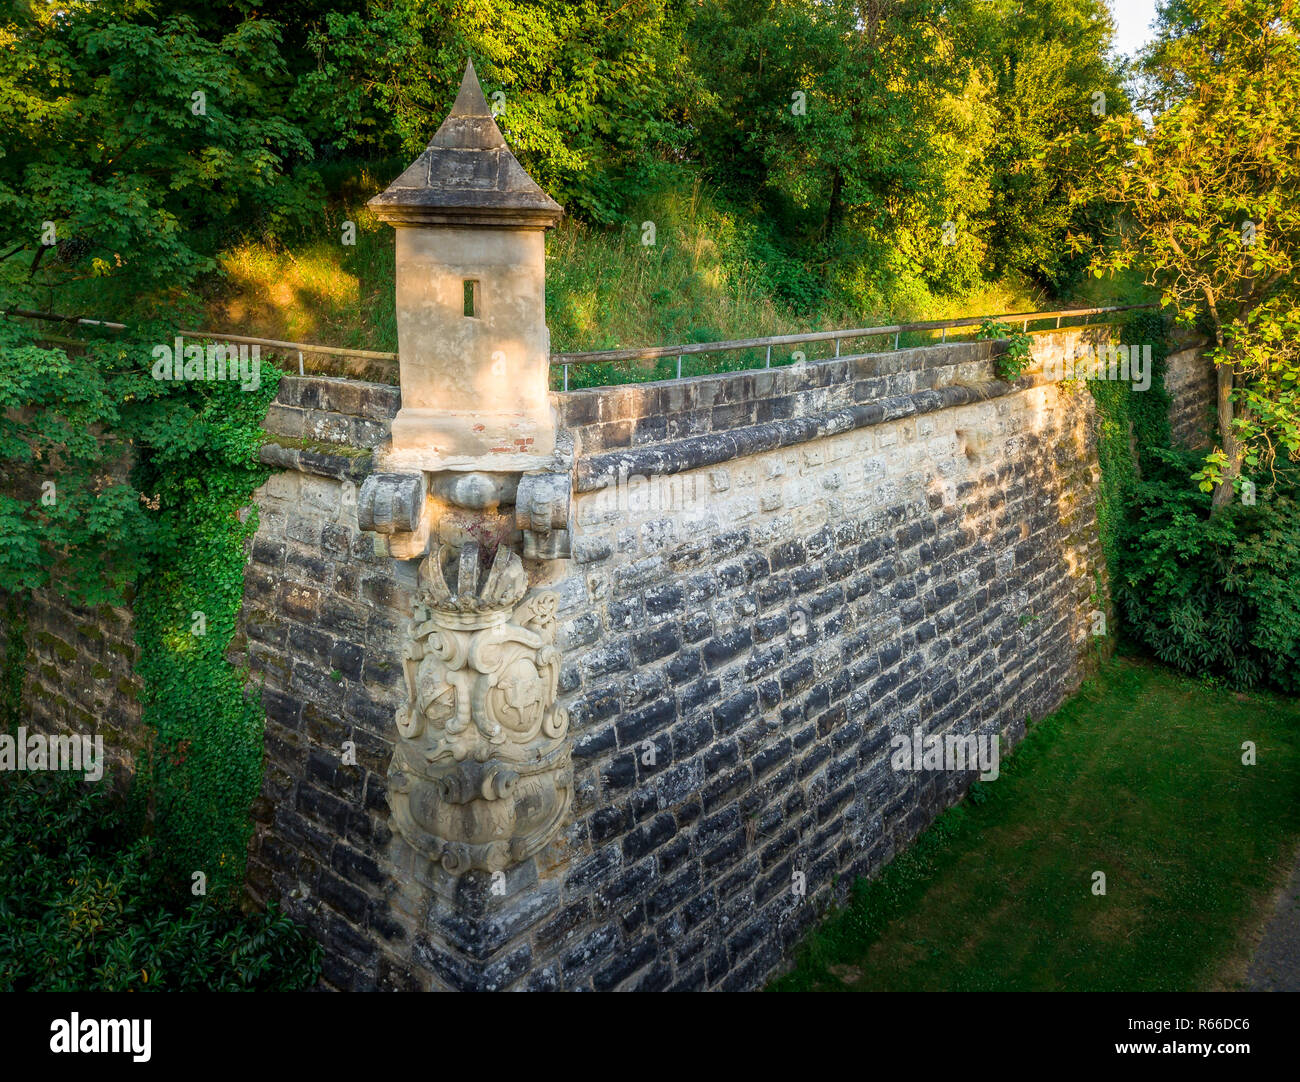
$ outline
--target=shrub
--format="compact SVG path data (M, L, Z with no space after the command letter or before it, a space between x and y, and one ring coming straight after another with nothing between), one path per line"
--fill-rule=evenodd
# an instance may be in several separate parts
M1031 349L1031 336L1022 331L1018 332L1008 324L999 322L991 317L986 317L981 323L976 333L978 338L994 340L1005 339L1008 344L1006 350L996 356L994 364L995 372L998 378L1007 382L1014 382L1032 362Z
M1296 478L1284 475L1269 487L1260 486L1254 507L1239 502L1210 519L1210 497L1194 489L1186 480L1194 455L1163 451L1156 455L1169 469L1134 486L1127 521L1121 526L1115 596L1126 618L1126 633L1162 661L1192 674L1214 676L1243 689L1266 683L1292 695L1300 691L1300 508Z
M189 894L188 886L168 886L158 877L150 840L129 829L121 802L102 787L87 787L74 776L49 774L0 775L0 991L294 990L312 987L319 977L320 947L286 916L273 910L252 916Z

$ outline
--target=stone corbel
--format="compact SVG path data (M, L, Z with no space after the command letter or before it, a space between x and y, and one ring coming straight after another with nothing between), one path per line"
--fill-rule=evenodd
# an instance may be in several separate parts
M528 858L549 843L560 830L571 803L572 775L567 713L557 704L560 656L555 640L557 594L544 589L528 590L529 574L522 561L545 562L568 559L572 478L561 458L556 473L446 472L375 473L364 481L358 499L359 526L375 535L377 549L397 559L420 559L413 615L402 660L407 695L395 718L398 738L389 774L389 798L396 826L406 840L455 875L471 869L495 871ZM534 566L534 579L544 581L550 575Z
M421 472L372 474L363 481L357 504L358 522L361 530L376 534L376 548L395 559L420 558L429 551L433 523L428 508L426 475Z
M572 477L566 473L540 473L524 475L520 480L515 503L515 518L522 535L522 550L525 558L536 560L567 559L571 556L569 518L572 487Z

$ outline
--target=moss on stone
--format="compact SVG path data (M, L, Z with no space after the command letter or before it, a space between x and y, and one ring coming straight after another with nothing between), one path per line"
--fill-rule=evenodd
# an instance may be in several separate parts
M272 437L268 432L268 442L288 450L308 451L356 459L372 455L374 450L368 448L361 448L305 438L286 437L277 435Z

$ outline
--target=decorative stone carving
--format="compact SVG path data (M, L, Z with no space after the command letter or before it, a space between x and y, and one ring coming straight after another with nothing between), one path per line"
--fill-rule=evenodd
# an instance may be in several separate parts
M571 500L572 481L569 473L552 473L527 474L520 479L516 493L515 510L516 523L522 532L523 553L526 558L543 560L566 559L570 557L569 513Z
M561 655L555 645L557 595L538 591L525 598L528 583L519 557L501 544L484 575L478 545L470 543L457 550L444 545L424 559L419 568L419 587L404 664L408 700L397 712L398 741L389 775L390 802L398 830L419 850L439 859L448 871L497 870L535 854L555 836L571 804L572 782L567 712L556 703Z
M361 529L385 534L410 533L419 530L425 506L426 492L426 481L423 473L381 473L370 475L363 481L358 500L358 522Z

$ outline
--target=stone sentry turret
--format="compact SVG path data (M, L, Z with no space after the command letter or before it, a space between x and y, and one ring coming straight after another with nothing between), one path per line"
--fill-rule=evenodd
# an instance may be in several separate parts
M423 154L368 206L396 229L396 297L402 401L377 473L364 480L358 503L360 525L374 534L377 550L397 560L419 560L410 634L402 657L408 698L395 717L398 738L389 774L390 807L403 838L455 874L473 868L495 871L532 856L554 839L570 809L572 782L567 714L556 703L560 658L554 642L557 597L545 588L568 557L572 448L556 430L549 389L549 336L545 321L544 231L556 225L563 211L528 175L509 150L469 63L454 106Z

